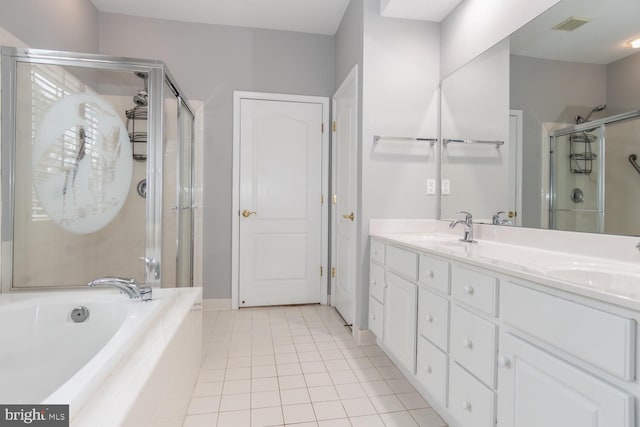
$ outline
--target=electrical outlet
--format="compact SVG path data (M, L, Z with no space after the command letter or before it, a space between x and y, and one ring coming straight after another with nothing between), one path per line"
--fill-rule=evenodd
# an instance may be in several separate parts
M427 195L435 195L436 191L436 180L434 179L428 179L427 182Z
M441 184L441 194L444 195L449 195L451 190L450 185L450 180L448 179L442 179Z

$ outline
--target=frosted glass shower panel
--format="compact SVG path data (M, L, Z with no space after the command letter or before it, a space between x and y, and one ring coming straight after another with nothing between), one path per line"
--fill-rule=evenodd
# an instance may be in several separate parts
M131 72L24 62L18 62L16 70L15 103L15 137L13 257L13 287L81 286L97 277L109 275L130 276L144 282L144 264L138 259L145 255L145 201L137 194L135 186L145 175L145 166L132 160L132 153L126 126L125 110L133 105L132 96L140 86L139 79Z

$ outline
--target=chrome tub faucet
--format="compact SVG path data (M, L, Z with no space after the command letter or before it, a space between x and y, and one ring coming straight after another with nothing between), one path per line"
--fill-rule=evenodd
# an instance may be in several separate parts
M149 286L139 285L134 278L112 277L103 277L91 281L86 285L90 287L113 287L119 289L121 293L124 293L132 299L138 298L142 301L150 301L152 298L152 288Z
M455 228L459 224L464 224L464 235L462 239L459 239L460 241L470 243L476 243L473 237L473 223L472 214L468 212L464 211L458 211L457 213L465 214L465 218L452 221L449 225L450 228Z

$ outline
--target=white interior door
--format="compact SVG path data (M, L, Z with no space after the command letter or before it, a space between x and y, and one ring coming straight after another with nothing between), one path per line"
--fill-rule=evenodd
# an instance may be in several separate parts
M323 106L319 103L312 103L253 99L241 99L240 105L239 240L239 307L252 306L315 303L321 302L322 228L322 138Z
M357 71L355 67L333 97L333 115L334 119L333 148L333 213L332 266L336 270L332 270L332 303L348 324L353 324L355 316L356 296L356 239L357 221L356 217L357 181Z

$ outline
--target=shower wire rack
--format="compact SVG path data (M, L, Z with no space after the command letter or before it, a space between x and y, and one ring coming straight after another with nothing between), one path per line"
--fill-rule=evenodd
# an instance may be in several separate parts
M598 137L585 131L571 134L569 139L570 151L569 157L570 171L572 174L587 175L591 174L593 169L593 160L597 159L597 154L592 152L592 144L597 141Z
M129 139L132 144L133 159L139 161L145 161L147 158L147 151L146 147L147 139L147 125L148 111L146 106L137 106L131 109L126 110L125 114L127 119L127 128ZM142 131L139 129L145 129Z

